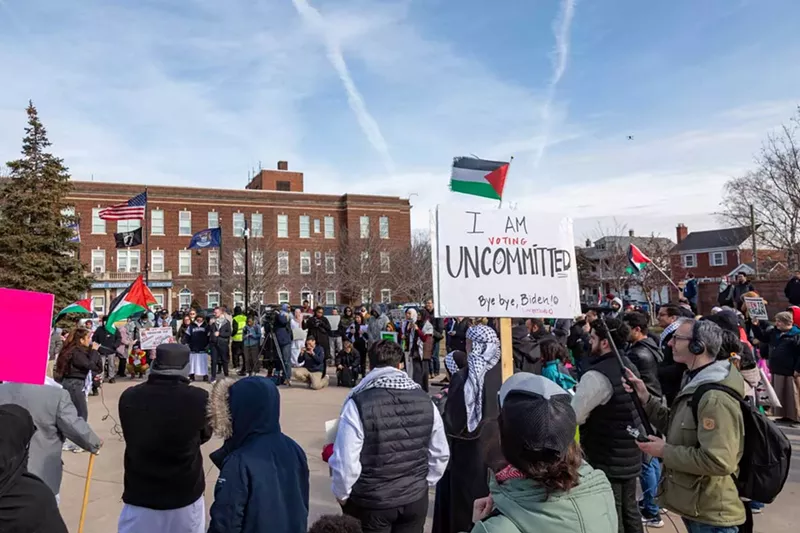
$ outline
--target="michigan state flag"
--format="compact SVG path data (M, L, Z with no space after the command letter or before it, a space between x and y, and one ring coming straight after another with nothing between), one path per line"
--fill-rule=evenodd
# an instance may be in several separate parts
M133 283L113 300L109 307L109 313L107 316L106 329L114 334L116 330L114 323L128 318L135 314L143 311L147 311L149 305L157 303L152 293L145 284L140 274Z

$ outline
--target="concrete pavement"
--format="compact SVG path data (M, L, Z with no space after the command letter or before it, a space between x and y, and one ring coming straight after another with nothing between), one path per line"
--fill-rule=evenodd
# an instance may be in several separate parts
M297 441L307 453L310 472L310 511L309 524L322 514L339 513L339 507L331 494L328 469L320 456L324 440L324 422L337 417L348 389L332 387L316 392L296 385L292 388L281 388L281 423L283 431ZM124 443L116 432L114 419L118 420L117 408L119 396L124 389L137 383L122 378L116 384L105 384L103 397L89 397L90 425L106 442L95 462L85 529L85 533L115 533L121 506ZM795 450L791 475L783 492L776 502L765 509L763 514L756 516L755 529L757 533L768 533L793 530L800 522L800 505L796 505L800 497L800 429L786 429ZM61 512L70 531L77 532L89 454L63 453L64 475L61 490ZM209 453L221 446L222 441L215 437L203 447L206 486L205 501L208 509L213 501L213 489L218 473L208 458ZM665 532L685 531L678 517L667 514ZM194 385L210 389L208 384L199 383ZM431 513L433 502L433 491L431 497Z

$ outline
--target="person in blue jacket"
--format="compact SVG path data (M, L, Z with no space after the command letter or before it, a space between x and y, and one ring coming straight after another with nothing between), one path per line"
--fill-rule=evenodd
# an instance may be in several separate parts
M220 470L210 511L211 521L208 533L260 533L266 531L286 533L306 533L309 508L309 472L306 454L296 442L282 433L279 422L280 398L277 386L267 378L255 376L238 380L222 379L214 385L209 403L211 424L217 434L225 439L223 446L211 454L211 460Z

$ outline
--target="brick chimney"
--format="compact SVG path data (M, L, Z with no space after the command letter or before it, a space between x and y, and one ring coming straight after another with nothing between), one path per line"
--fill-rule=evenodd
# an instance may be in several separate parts
M277 169L280 170L284 171L288 171L288 162L286 161L278 161L277 165Z
M676 228L676 235L677 243L680 244L688 235L688 228L683 223L679 223Z
M635 230L631 229L628 231L629 237L634 237L634 231Z

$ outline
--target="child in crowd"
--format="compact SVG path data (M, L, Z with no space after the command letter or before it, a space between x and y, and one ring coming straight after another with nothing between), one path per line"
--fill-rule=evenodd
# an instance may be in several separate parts
M577 383L564 367L569 355L566 347L560 343L554 338L544 338L540 344L540 348L542 359L542 375L557 384L563 389L567 391L572 391Z
M149 366L147 362L147 352L137 349L132 351L130 356L128 357L127 372L132 379L145 376Z

